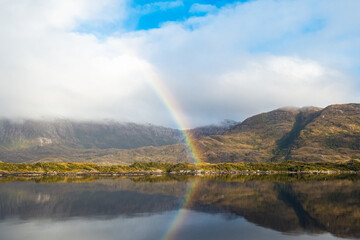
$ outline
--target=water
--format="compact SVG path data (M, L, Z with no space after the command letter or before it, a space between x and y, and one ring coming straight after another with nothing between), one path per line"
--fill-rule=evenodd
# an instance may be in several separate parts
M108 179L82 178L50 178L28 179L4 178L0 180L0 240L25 239L31 240L54 239L130 239L194 239L198 240L229 239L326 239L360 238L360 180L358 176L302 176L253 176L209 178L205 177L155 177Z

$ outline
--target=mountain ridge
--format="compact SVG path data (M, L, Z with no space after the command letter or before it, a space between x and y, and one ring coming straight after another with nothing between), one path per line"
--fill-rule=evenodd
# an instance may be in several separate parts
M290 160L305 161L344 161L360 158L360 104L353 103L351 104L341 104L331 105L323 109L312 107L293 109L277 109L269 112L256 115L249 118L220 135L213 141L214 137L204 137L197 145L207 161L211 162L224 161L222 162L246 161L265 162ZM215 142L227 143L226 149ZM207 145L212 146L208 148L203 147Z
M229 162L277 162L289 160L312 162L342 162L360 159L360 104L356 103L349 104L337 104L328 106L324 108L311 107L299 108L281 108L268 112L258 114L248 118L240 123L230 125L226 128L202 128L186 131L193 139L193 143L200 161L212 163ZM65 162L88 162L106 164L129 164L135 162L193 162L193 156L181 138L176 134L182 134L177 130L166 130L166 128L157 127L164 130L156 137L161 138L163 134L170 133L176 138L175 144L172 137L166 144L151 144L151 146L144 144L138 148L126 149L121 149L114 145L107 148L100 148L103 139L107 140L112 138L106 135L110 131L105 131L105 135L98 139L95 134L91 135L87 129L91 128L91 132L97 132L90 127L84 124L82 128L73 128L73 133L65 127L60 129L71 132L68 136L71 140L73 135L82 136L77 131L87 134L81 138L82 143L89 143L88 147L76 147L77 142L72 141L75 145L67 144L47 144L47 139L40 139L41 143L34 147L13 149L0 144L0 160L6 162L33 162L42 161ZM93 142L87 139L88 135L95 136ZM1 144L3 134L0 126L0 142ZM206 134L216 133L214 136ZM125 137L125 141L132 140ZM140 136L145 133L140 131ZM58 132L59 136L63 132Z

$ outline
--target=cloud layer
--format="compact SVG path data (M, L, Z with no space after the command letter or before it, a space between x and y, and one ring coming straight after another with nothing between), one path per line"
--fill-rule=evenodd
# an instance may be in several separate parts
M357 13L360 2L348 0L342 1L255 1L231 4L218 8L209 5L203 6L195 2L192 11L208 11L206 16L188 18L181 22L165 22L160 28L143 31L127 32L125 24L129 11L129 1L80 1L31 1L21 0L15 1L1 1L0 16L0 117L60 117L82 119L101 119L108 118L124 121L146 122L175 126L168 110L151 85L155 82L161 82L176 100L186 118L195 126L220 121L226 118L241 120L252 114L284 106L324 106L328 104L359 101L360 25L360 17ZM115 33L99 38L94 32L78 32L78 27L84 24L104 26L115 23L119 28ZM169 6L176 3L181 8L181 1L166 2ZM159 3L151 6L164 6Z

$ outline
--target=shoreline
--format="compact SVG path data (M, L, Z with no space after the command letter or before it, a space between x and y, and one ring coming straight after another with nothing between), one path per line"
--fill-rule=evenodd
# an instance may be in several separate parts
M217 163L200 163L196 164L186 163L174 163L136 162L130 165L101 165L90 163L53 163L49 162L27 163L8 163L0 162L0 177L13 176L35 177L44 176L102 176L106 177L128 176L171 175L207 175L211 176L232 175L264 175L287 174L360 174L360 161L349 161L345 163L329 163L327 162L313 163L290 161L276 163Z
M161 171L140 171L118 172L53 172L55 171L47 172L0 172L0 177L39 177L54 176L69 177L88 176L109 177L130 176L128 177L137 176L152 176L175 175L200 176L223 176L230 175L234 176L239 175L278 175L287 174L310 175L323 175L346 174L360 174L360 171L342 171L324 170L316 171L318 170L306 171L266 171L256 170L252 171L248 170L242 171L219 171L197 170L181 170L179 171L173 171L169 172Z

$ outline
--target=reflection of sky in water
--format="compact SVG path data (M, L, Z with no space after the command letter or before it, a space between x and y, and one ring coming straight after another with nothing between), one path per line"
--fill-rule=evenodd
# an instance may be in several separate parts
M65 221L31 219L26 221L10 218L0 223L0 239L12 240L25 239L30 240L61 239L94 240L101 239L108 240L117 239L126 240L143 239L145 240L160 239L163 235L169 223L178 213L177 211L169 211L162 214L148 215L144 216L140 215L131 217L122 216L117 218L109 219L69 218ZM294 235L284 234L280 232L258 226L248 222L243 218L226 219L222 214L211 214L194 211L189 211L187 220L176 235L176 239L197 240L204 239L208 240L219 239L223 240L248 239L264 240L273 239L338 239L329 234L313 235L301 234L303 235Z

